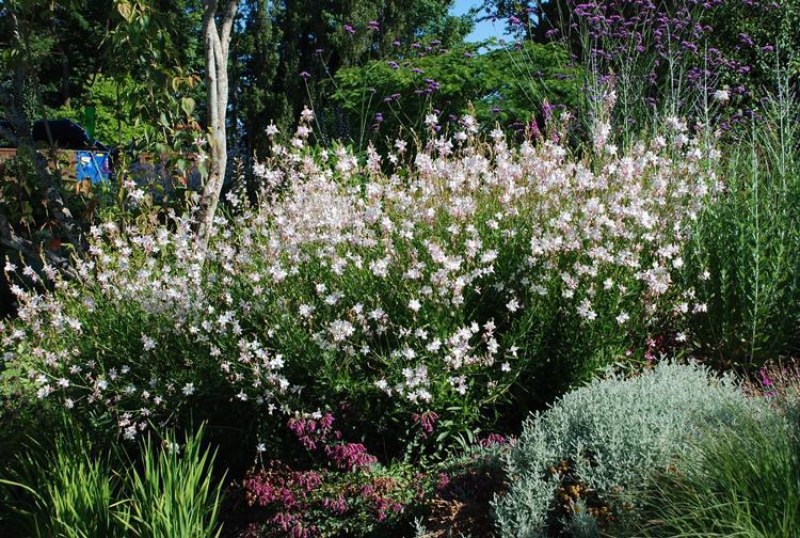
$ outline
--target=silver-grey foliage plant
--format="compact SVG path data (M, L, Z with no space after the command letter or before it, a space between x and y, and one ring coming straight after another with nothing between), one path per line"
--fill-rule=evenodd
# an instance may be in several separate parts
M493 502L499 535L506 537L542 537L551 535L555 525L566 531L576 526L583 530L596 529L589 534L599 535L600 525L586 525L589 514L582 511L576 521L559 520L552 511L556 504L556 494L562 479L560 473L552 473L552 467L569 460L572 475L612 508L617 521L635 516L636 503L633 494L656 471L664 471L677 458L688 455L697 434L716 424L730 423L751 405L731 378L717 379L702 367L695 364L682 365L665 362L639 376L627 379L620 375L610 374L564 396L545 412L534 414L525 424L518 444L508 455L505 464L510 483L508 491ZM621 510L623 500L631 504Z

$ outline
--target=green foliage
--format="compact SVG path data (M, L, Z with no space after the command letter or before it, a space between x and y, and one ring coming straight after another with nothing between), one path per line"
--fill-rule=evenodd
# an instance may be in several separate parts
M676 471L659 475L646 501L644 514L651 524L639 532L638 536L659 537L687 536L761 538L797 538L800 534L800 423L788 423L780 414L743 415L736 424L703 439L698 455L680 462Z
M201 32L202 7L189 0L161 0L157 2L138 0L115 0L115 24L108 33L106 50L107 62L105 71L114 81L114 101L113 116L118 127L125 123L136 130L132 133L141 136L140 140L122 139L123 144L159 154L164 153L162 145L173 146L177 137L171 129L185 118L180 106L184 99L200 100L204 90L199 73L203 68ZM188 113L190 127L195 123L194 110ZM183 145L181 151L190 152L193 148Z
M160 444L155 444L151 435L142 448L141 472L131 472L127 478L130 490L130 504L131 522L129 529L139 538L156 538L169 536L216 537L220 535L221 529L218 523L222 492L222 480L217 481L211 476L216 455L202 445L203 427L196 434L185 436L183 444L179 445L173 436L165 437Z
M51 445L46 441L22 447L14 462L2 471L0 482L10 513L11 527L17 535L37 537L91 538L98 536L122 536L128 519L125 508L114 503L120 492L119 478L112 470L108 455L98 455L91 443L84 438L74 422L64 420Z
M430 54L401 56L393 60L376 60L360 66L342 69L336 74L334 99L348 114L351 135L360 143L369 135L374 140L381 140L387 136L396 136L405 129L422 130L424 116L432 110L438 110L444 118L465 114L471 109L482 125L491 128L496 121L507 126L517 121L524 126L541 115L544 103L575 108L580 99L576 71L566 67L568 60L566 49L556 44L542 45L528 43L522 46L494 50L478 54L477 47L435 51ZM375 122L376 114L381 114L382 122Z
M305 105L315 109L318 115L317 124L324 138L342 138L348 135L339 106L331 97L330 79L341 69L360 65L371 59L386 57L398 48L395 42L408 51L412 42L438 40L446 46L457 44L469 31L470 24L466 20L448 15L452 0L349 0L345 2L307 2L295 0L275 3L264 0L247 0L242 2L243 30L236 33L232 45L231 87L236 89L234 101L242 105L234 107L235 124L241 123L244 129L243 143L249 155L254 151L262 158L268 155L268 141L263 127L273 121L282 131L290 130Z
M140 446L140 452L129 460L123 447L118 445L109 450L92 443L76 421L63 419L53 439L48 439L40 432L30 433L44 440L30 442L18 448L18 454L0 470L0 496L5 504L0 520L10 532L18 536L80 538L137 536L142 537L170 536L217 537L221 531L218 523L222 482L212 478L214 455L202 445L203 428L185 437L182 446L167 436L159 446L151 438Z
M13 1L5 2L4 9L0 13L0 33L5 41L1 58L4 69L0 81L5 83L24 72L28 83L38 84L38 94L48 103L61 104L81 94L83 85L103 64L103 54L98 52L106 27L110 20L109 0L59 1L35 0ZM0 103L0 108L8 104Z
M133 103L121 96L137 93L128 87L140 85L129 78L116 79L98 74L92 82L85 87L83 103L94 103L97 113L95 138L100 141L113 147L120 147L142 141L147 134L148 128L141 123L142 119L137 113ZM71 119L80 125L85 125L84 108L68 104L58 108L48 110L47 117Z
M777 356L788 356L798 349L800 332L800 192L800 134L796 121L797 104L786 94L774 97L763 122L754 123L747 134L749 140L728 148L722 173L727 191L699 217L687 259L694 267L688 274L697 275L689 284L696 289L699 302L707 305L707 313L697 317L693 329L702 352L722 366L742 366L756 368Z
M337 145L329 152L294 140L289 151L258 168L265 182L293 178L275 192L265 191L259 206L240 207L237 215L220 220L207 252L199 256L188 219L145 220L138 226L122 220L94 228L90 259L79 263L80 281L59 283L57 293L22 297L19 322L12 323L9 365L42 373L27 385L29 397L50 398L81 412L98 407L132 438L148 420L206 420L241 432L241 444L252 450L247 433L259 425L266 439L285 413L349 407L361 441L392 458L418 433L409 423L410 415L432 410L442 417L427 447L444 451L503 420L510 424L629 351L635 361L647 338L689 308L685 290L673 288L684 233L708 189L702 148L687 142L688 159L671 146L641 144L629 155L598 154L577 158L561 145L539 140L511 146L498 129L489 140L465 128L451 153L436 154L438 141L417 154L417 164L408 164L406 155L389 154L398 164L384 173L375 152L364 166L347 149ZM107 405L87 396L98 389Z
M578 0L556 0L545 2L530 0L489 0L485 12L506 20L506 31L521 39L544 43L559 41L565 44L587 75L584 80L588 109L578 109L578 119L582 122L596 111L592 105L608 77L613 78L620 103L613 118L620 139L626 142L634 135L649 128L664 116L684 116L707 125L713 123L727 129L732 125L746 123L752 114L760 111L765 96L772 86L776 68L784 70L794 86L798 81L798 51L800 47L800 4L795 0L777 2L726 0L715 2L698 2L682 0L648 3L609 0L604 2L582 2Z
M525 424L518 443L506 460L506 471L510 480L509 492L494 501L498 528L502 536L526 537L551 536L561 528L591 530L585 511L601 526L624 523L635 517L636 495L653 473L666 469L676 458L689 453L690 443L706 429L735 420L749 406L743 394L728 380L716 380L700 366L663 363L631 380L615 375L599 380L564 396L545 412L536 414Z

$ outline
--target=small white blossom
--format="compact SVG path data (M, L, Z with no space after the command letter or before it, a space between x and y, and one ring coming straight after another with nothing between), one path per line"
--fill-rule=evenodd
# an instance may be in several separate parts
M150 351L156 348L156 341L152 338L146 335L142 335L141 340L145 351Z

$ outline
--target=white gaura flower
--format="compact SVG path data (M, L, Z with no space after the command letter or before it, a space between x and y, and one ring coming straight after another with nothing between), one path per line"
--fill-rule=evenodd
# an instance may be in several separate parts
M355 333L355 329L349 321L338 319L329 324L328 330L334 342L342 342L346 340Z
M303 110L301 113L301 120L306 123L310 123L314 118L314 111L306 107L305 106Z
M506 304L506 308L512 313L517 312L520 308L520 303L516 300L518 299L512 299Z
M159 361L143 361L154 370L113 371L99 359L61 351L59 334L80 331L79 319L91 328L93 313L112 303L130 307L150 318L139 329L143 354L164 347L160 334L185 338L205 350L219 381L231 383L234 400L247 398L277 412L269 397L285 391L300 396L301 386L290 385L278 372L297 368L295 354L282 348L285 334L348 360L354 371L394 397L392 405L422 404L454 375L454 391L483 391L515 366L521 341L508 334L508 318L552 300L559 311L615 319L621 333L637 316L686 315L707 310L700 297L676 296L685 264L686 232L709 198L724 192L723 182L703 165L715 150L690 137L683 120L672 118L666 136L612 151L614 135L599 117L598 141L603 141L602 166L588 166L556 140L518 144L498 130L482 140L476 120L463 118L459 145L443 133L406 160L410 145L398 140L385 156L369 150L366 165L341 146L310 155L307 142L314 114L308 109L293 143L273 144L271 160L252 166L264 187L263 201L238 206L235 218L218 217L207 253L196 252L191 217L177 217L167 226L122 229L110 222L90 230L88 256L76 266L77 284L63 281L54 268L47 274L56 293L39 295L35 289L13 288L20 300L20 327L0 326L0 359L13 365L20 342L42 350L32 354L42 398L66 384L75 405L122 407L145 401L155 418L173 416L172 397L195 394L194 384L170 384L171 376L157 377ZM495 327L467 309L477 300L495 301L505 299ZM392 368L372 368L383 355L383 334L395 339ZM148 394L129 394L133 386L148 387ZM420 320L421 306L438 318ZM386 172L382 165L390 157L397 163ZM668 148L678 135L684 148ZM278 135L277 126L268 126L268 136ZM434 127L440 118L430 114L428 124ZM84 328L85 338L98 337Z
M156 345L156 341L152 338L146 335L142 335L141 340L145 351L149 351L155 349Z
M581 303L576 312L583 318L592 321L596 319L597 315L595 311L591 308L591 303L588 299L584 299Z

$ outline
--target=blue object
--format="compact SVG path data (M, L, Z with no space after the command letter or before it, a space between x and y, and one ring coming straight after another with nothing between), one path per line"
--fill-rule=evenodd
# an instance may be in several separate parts
M110 170L109 153L104 151L94 151L78 150L76 153L76 177L79 182L87 178L93 184L110 180Z

